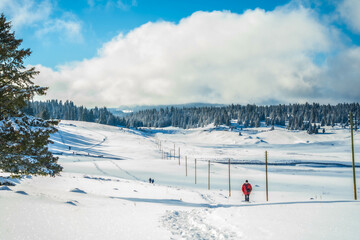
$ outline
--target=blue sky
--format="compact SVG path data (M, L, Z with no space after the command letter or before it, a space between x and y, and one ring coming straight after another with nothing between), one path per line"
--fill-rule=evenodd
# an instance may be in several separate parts
M41 73L34 81L50 87L46 98L69 99L86 106L102 105L111 106L130 104L171 104L193 102L234 103L250 103L265 104L312 101L331 103L360 100L360 85L358 65L360 61L360 1L354 0L317 0L270 1L250 0L238 1L161 0L1 0L0 9L12 23L17 37L24 39L23 48L31 48L33 54L24 62L29 65L35 65Z

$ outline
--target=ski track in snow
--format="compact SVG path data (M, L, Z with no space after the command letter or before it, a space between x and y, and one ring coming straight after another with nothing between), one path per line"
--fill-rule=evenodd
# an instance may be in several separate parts
M125 173L136 180L141 181L141 179L140 179L134 175L127 171L122 168L112 160L110 162L117 167L117 168Z
M110 162L117 168L121 171L123 172L132 178L139 181L143 181L143 180L139 178L127 171L122 168L112 160L108 161ZM96 161L93 161L93 163L96 169L101 173L106 176L116 177L118 178L119 176L111 174L110 174L102 169L97 163Z
M113 175L109 174L100 168L98 164L94 161L93 163L96 169L103 174L107 176L111 176Z
M100 135L104 138L102 140L98 142L87 147L82 147L84 148L77 147L77 151L82 151L88 153L90 153L86 150L90 150L98 146L100 146L106 141L107 141L108 138L109 137L103 134L86 127L78 127L87 131L92 132L98 135ZM62 134L62 130L59 130L57 133L59 134L61 141L63 144L63 146L68 147L64 138Z
M81 148L78 150L83 151L87 152L86 151L86 150L90 150L97 146L99 146L104 143L107 139L107 137L105 137L102 141L98 142L98 143L86 148Z
M209 224L204 221L207 215L211 214L211 210L207 209L195 209L190 211L167 211L165 215L161 219L164 227L165 227L170 231L172 235L171 239L191 239L198 240L207 239L211 240L234 239L241 239L236 233L219 228L215 226Z
M203 199L210 204L214 204L215 202L215 201L211 196L207 194L203 194L199 193L202 199Z

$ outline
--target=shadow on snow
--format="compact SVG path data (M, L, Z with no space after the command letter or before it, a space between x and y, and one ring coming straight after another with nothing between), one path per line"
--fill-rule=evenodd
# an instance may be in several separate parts
M283 205L306 204L324 204L345 203L359 203L358 201L350 200L325 201L305 201L285 202L263 203L254 203L232 204L217 204L199 203L195 203L185 202L181 200L175 199L163 199L141 198L118 197L117 197L110 196L111 199L117 199L129 201L134 202L151 203L158 204L163 204L173 206L191 207L196 208L219 208L242 207L247 207L264 206Z

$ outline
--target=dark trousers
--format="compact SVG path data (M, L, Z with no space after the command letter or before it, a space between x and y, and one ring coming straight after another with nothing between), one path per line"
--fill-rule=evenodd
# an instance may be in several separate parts
M245 201L249 202L249 195L247 195L249 194L245 195Z

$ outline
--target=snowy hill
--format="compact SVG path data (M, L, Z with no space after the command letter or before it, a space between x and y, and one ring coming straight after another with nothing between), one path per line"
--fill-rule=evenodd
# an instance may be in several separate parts
M132 130L85 122L61 121L58 132L51 137L55 144L49 147L60 158L59 163L65 168L60 177L30 177L17 181L16 186L0 187L0 234L2 239L193 239L356 239L360 232L357 228L360 206L359 201L353 201L350 137L349 129L327 128L326 134L308 135L307 133L276 128L272 131L266 127L246 129L240 133L212 127L186 130L176 128ZM245 203L240 188L246 178L254 187L250 203ZM265 151L269 153L269 203L265 196L265 170L264 161ZM159 146L167 152L175 148L176 157L180 148L180 159L163 159ZM229 197L228 174L228 159L231 159L231 197ZM208 159L210 162L210 190L208 190ZM359 135L355 132L355 146L360 145ZM195 181L195 157L197 161L197 185ZM147 183L149 178L156 179L154 184ZM187 177L186 172L185 155L187 159ZM360 152L356 147L356 158Z

